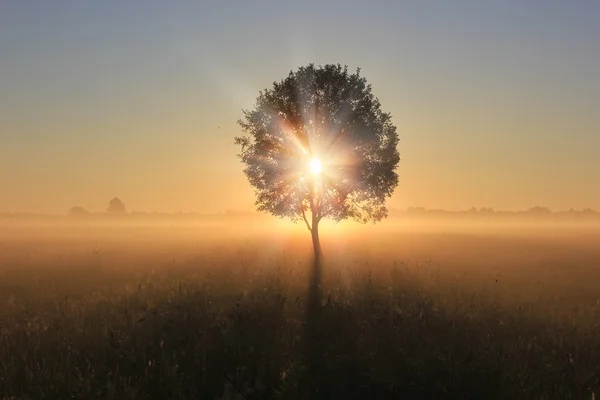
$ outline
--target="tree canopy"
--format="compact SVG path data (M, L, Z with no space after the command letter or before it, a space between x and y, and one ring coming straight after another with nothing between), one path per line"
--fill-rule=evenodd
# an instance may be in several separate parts
M387 216L385 201L393 192L398 183L398 177L395 171L400 160L397 148L399 137L390 114L382 111L379 100L372 94L371 87L357 69L355 73L349 73L347 66L330 64L317 67L312 63L289 73L287 77L259 93L254 108L243 111L245 117L238 122L245 135L235 138L235 143L241 147L240 158L245 166L244 172L256 193L257 210L296 221L303 219L311 230L305 212L312 212L313 226L323 218L339 221L350 218L363 223L370 221L376 222Z
M116 197L111 200L110 200L107 208L107 212L110 214L115 214L117 215L122 214L126 214L126 209L125 204L118 198Z

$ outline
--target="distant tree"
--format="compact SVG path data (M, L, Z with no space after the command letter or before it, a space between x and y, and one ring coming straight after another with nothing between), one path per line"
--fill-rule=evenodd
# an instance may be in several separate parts
M237 121L246 135L235 138L235 143L241 147L240 157L245 166L244 172L255 190L257 210L295 221L303 220L311 234L315 255L320 256L319 223L324 217L335 220L353 219L362 223L379 221L387 216L385 201L393 192L398 183L398 177L395 171L400 160L397 148L399 138L390 114L382 111L379 100L372 94L371 87L360 73L360 69L351 74L346 67L331 64L317 67L310 64L288 74L287 78L273 84L272 88L260 92L253 109L244 111L244 120Z
M531 208L527 211L531 214L538 215L548 215L552 213L550 209L546 207L538 206L536 206Z
M586 208L582 210L582 214L590 216L594 216L598 215L598 212L590 208Z
M110 201L108 205L107 212L112 215L122 215L126 214L126 210L125 205L119 198L116 197L111 200Z
M69 209L68 216L73 217L87 217L92 215L91 213L82 207L76 206Z

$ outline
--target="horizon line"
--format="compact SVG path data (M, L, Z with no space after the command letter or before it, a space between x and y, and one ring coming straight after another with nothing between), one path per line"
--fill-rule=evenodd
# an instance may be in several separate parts
M524 210L499 210L489 207L472 207L467 209L451 210L435 208L416 207L412 206L404 209L396 208L390 208L387 215L400 213L411 214L438 213L451 214L463 214L467 213L476 214L520 214L524 213L541 215L564 214L571 214L575 213L586 214L600 214L600 212L588 207L580 209L571 208L556 211L544 206L534 206ZM271 214L253 210L225 209L227 210L216 212L180 211L173 212L155 211L140 211L134 210L130 212L117 213L121 215L136 216L196 216L200 217L238 215L258 215L267 216ZM114 216L118 214L105 211L99 212L90 211L84 208L75 206L68 210L67 213L53 213L19 212L4 211L0 212L0 216L28 216L51 217L63 217L72 216L71 213L74 209L79 209L80 216Z

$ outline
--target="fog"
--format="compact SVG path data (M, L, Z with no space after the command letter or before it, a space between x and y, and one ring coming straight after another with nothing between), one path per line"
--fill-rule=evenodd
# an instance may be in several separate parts
M414 219L388 219L379 224L333 223L324 221L320 227L323 250L332 262L361 254L372 259L399 260L409 262L431 262L443 269L470 268L492 275L500 271L531 270L541 277L560 267L566 271L600 269L600 224L588 222L517 221L513 220L477 221L466 219L442 220L412 218ZM0 269L14 265L33 265L33 257L44 263L62 256L102 251L105 254L117 253L139 258L139 264L161 253L170 259L213 249L251 248L269 258L285 253L301 259L311 256L311 237L303 224L270 218L252 220L234 219L206 221L190 220L113 220L73 221L65 219L20 221L16 220L0 222Z

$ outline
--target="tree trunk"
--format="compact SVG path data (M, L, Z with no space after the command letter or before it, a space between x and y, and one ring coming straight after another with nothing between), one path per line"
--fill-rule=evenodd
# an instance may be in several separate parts
M308 372L306 378L307 380L305 385L308 391L306 398L314 399L323 397L322 389L324 378L327 374L327 369L324 358L326 351L324 347L326 341L326 337L322 331L323 319L322 310L321 273L322 255L318 229L319 221L315 216L317 212L313 212L311 233L314 252L313 266L310 278L308 296L307 314L306 317L307 359Z
M313 213L312 222L312 229L311 233L313 245L314 255L316 260L320 259L322 254L321 251L321 247L319 237L318 226L319 222L317 218L316 218Z

